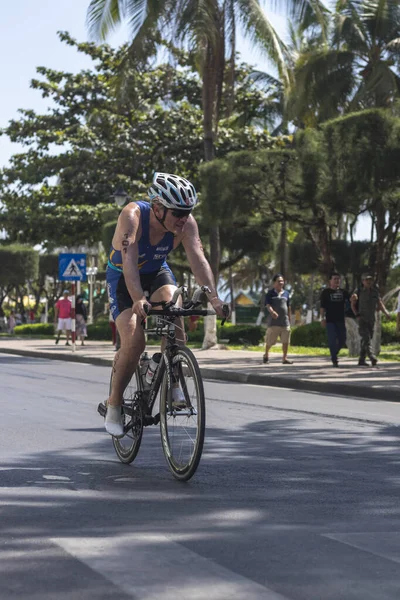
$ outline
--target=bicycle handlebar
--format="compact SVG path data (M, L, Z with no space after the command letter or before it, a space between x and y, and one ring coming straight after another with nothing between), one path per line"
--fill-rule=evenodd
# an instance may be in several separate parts
M206 286L202 286L195 291L191 300L187 301L184 305L184 307L179 307L175 306L179 296L187 294L187 288L184 286L180 286L175 291L171 300L172 301L153 302L145 305L144 310L148 316L153 315L168 317L206 316L215 315L215 311L206 309L197 308L196 305L199 305L201 301L201 296L205 293L210 292L210 289ZM223 326L229 314L229 305L224 303L223 308L224 318L222 319L221 326ZM162 309L153 309L153 306L158 306ZM144 327L145 319L141 323Z

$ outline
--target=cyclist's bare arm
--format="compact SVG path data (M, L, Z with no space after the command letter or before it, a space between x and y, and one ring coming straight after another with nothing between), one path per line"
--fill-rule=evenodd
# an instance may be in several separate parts
M193 217L187 221L185 226L182 241L190 266L197 283L202 286L207 286L211 291L207 296L218 316L222 317L226 316L223 302L219 298L216 291L216 287L213 274L210 266L205 256L200 238L197 223Z
M140 210L136 203L131 203L123 209L120 215L113 241L114 248L121 250L124 276L126 285L134 304L131 310L143 319L147 316L143 309L143 305L147 303L144 293L141 286L140 277L138 266L138 241L141 235L140 218Z

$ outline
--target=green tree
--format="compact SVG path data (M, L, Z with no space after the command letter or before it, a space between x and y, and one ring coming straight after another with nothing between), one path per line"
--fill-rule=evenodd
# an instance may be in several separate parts
M289 94L288 103L289 117L299 126L312 126L343 114L368 108L393 106L399 97L400 81L398 70L400 63L400 5L398 0L338 0L334 12L325 11L325 26L321 27L314 19L304 19L292 36L291 55L292 88Z
M6 296L10 297L17 305L22 315L24 311L23 297L27 294L29 283L38 277L39 261L39 256L38 252L31 248L20 244L0 245L0 308Z
M27 148L25 152L13 156L9 166L0 171L0 189L2 196L0 211L0 226L7 230L10 240L39 244L50 250L61 245L93 244L101 239L103 223L117 217L117 210L110 207L110 196L118 183L123 183L133 198L146 192L148 178L155 169L181 172L196 182L199 165L203 157L202 138L201 87L198 75L185 66L181 68L169 65L145 66L132 72L123 94L117 87L119 71L127 49L114 50L109 47L77 43L64 32L60 39L93 59L93 70L72 74L39 67L39 78L32 81L33 87L53 101L54 108L44 115L38 115L30 110L22 110L20 119L11 121L2 133ZM244 146L257 148L270 142L268 132L249 125L244 129L236 129L232 120L227 120L221 129L216 151L221 155ZM241 84L239 111L248 99L254 115L261 115L256 103L264 96L247 77L249 68L241 68L237 74ZM181 60L187 65L184 53Z
M237 27L240 22L249 38L257 45L265 50L276 66L281 79L288 85L287 63L285 47L261 8L259 0L210 0L206 3L189 0L180 3L175 0L143 2L116 0L111 3L106 3L102 0L91 0L88 12L88 21L90 29L96 39L104 39L113 28L126 18L131 26L132 47L142 53L143 45L154 30L169 34L171 41L189 47L202 81L203 140L204 144L204 160L209 161L215 158L215 147L221 115L222 99L225 91L227 115L231 112L233 104ZM220 241L220 232L218 223L213 223L210 227L209 239L210 243L210 263L216 280L218 280L221 254ZM320 11L320 0L292 0L291 7L301 10L308 6ZM216 343L216 337L210 336L209 343Z
M400 225L400 177L398 166L400 159L400 119L392 116L387 110L367 110L327 122L322 129L324 144L323 155L325 156L320 187L321 193L327 202L341 206L343 211L357 211L360 207L370 213L375 233L370 254L370 267L375 273L380 288L384 292L391 263L398 244Z

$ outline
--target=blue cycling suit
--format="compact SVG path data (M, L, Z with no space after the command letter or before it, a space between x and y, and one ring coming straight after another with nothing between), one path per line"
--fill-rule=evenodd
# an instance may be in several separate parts
M173 248L174 242L174 236L172 232L166 232L163 238L155 246L151 245L149 237L149 229L151 205L147 202L140 201L136 203L140 207L141 219L141 237L138 243L138 266L142 288L150 294L163 285L176 285L176 280L165 260ZM106 273L107 287L111 312L114 319L124 310L131 307L133 302L127 289L123 273L122 255L120 251L111 246Z

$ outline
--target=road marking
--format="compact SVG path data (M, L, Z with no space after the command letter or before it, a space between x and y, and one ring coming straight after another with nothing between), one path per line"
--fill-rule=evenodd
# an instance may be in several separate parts
M400 563L400 533L391 531L389 532L376 532L360 533L338 534L322 534L326 537L345 544L370 553L383 558L391 560L397 563Z
M225 600L230 597L239 600L287 600L285 597L268 588L231 571L173 541L169 536L154 534L129 534L116 537L97 537L53 538L49 541L57 544L67 552L103 576L137 600L214 600Z

